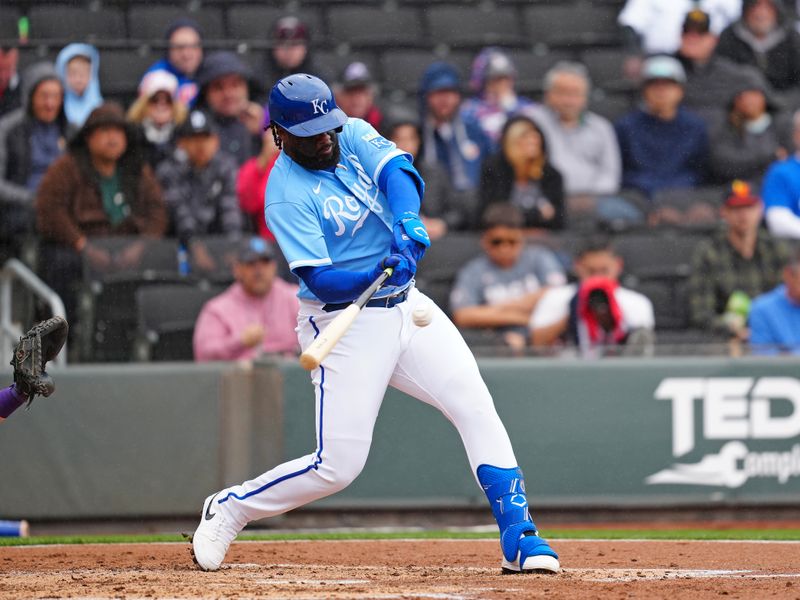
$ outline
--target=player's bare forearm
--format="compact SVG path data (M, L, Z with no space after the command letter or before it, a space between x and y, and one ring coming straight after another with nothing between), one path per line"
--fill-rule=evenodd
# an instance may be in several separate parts
M462 308L455 311L453 315L453 320L458 327L490 327L523 326L527 325L530 317L530 311L526 312L521 310L509 309L503 306L485 306L475 306Z
M568 317L565 317L560 320L550 325L531 330L531 342L533 346L541 347L553 345L562 335L566 331L568 323Z

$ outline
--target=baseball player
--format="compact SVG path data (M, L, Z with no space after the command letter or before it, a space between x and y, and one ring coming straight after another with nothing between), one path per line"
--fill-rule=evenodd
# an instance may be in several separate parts
M301 279L297 334L303 349L388 266L393 274L374 296L328 356L310 374L315 387L317 447L313 453L278 466L256 478L212 494L204 501L201 518L192 540L193 556L202 570L218 570L232 541L248 522L280 514L343 489L359 474L367 460L374 424L388 384L439 409L456 426L465 446L471 468L488 499L501 532L502 566L507 572L559 571L558 556L539 535L529 513L523 477L506 432L472 354L449 318L413 285L416 266L430 243L418 213L425 186L409 157L362 120L347 117L336 105L330 89L321 79L305 74L293 74L276 82L268 99L272 131L282 152L271 173L266 192L266 219L293 271ZM419 303L429 303L434 313L429 326L422 328L413 324L412 312Z
M61 317L53 317L37 324L21 337L14 349L11 364L14 368L14 384L0 391L0 423L26 402L31 403L37 394L47 397L51 395L55 387L51 376L45 371L46 363L56 357L66 341L68 329L67 322Z

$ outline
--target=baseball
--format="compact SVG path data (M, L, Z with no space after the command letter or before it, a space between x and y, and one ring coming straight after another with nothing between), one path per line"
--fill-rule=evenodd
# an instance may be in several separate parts
M419 327L424 327L430 324L433 316L433 306L428 302L419 302L412 312L413 323Z

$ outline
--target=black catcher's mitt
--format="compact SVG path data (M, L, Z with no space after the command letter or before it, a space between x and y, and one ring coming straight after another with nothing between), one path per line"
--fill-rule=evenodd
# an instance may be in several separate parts
M35 325L23 336L15 347L11 363L14 369L14 381L18 390L28 396L30 403L37 394L46 397L52 394L55 386L53 380L45 370L46 363L56 357L66 341L68 330L68 323L61 317L53 317Z

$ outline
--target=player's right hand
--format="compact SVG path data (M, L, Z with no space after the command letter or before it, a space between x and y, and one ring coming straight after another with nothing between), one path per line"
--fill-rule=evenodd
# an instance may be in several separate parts
M392 275L387 279L386 284L389 285L402 286L412 279L415 273L415 265L412 265L403 255L395 253L388 256L381 260L374 270L374 275L373 279L377 277L384 269L389 268L393 269Z

